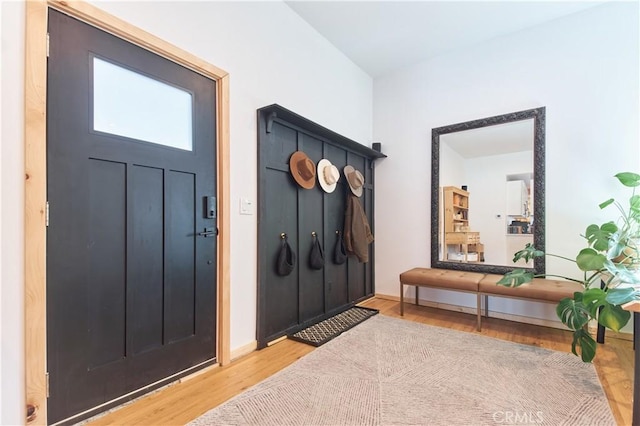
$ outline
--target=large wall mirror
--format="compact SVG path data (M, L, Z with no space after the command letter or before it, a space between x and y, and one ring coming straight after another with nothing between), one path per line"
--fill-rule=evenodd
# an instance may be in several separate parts
M545 250L544 194L545 190L545 107L533 109L449 125L432 129L432 162L431 267L436 268L503 274L515 268L522 268L541 273L545 271L544 256L528 263L513 263L513 254L530 243L540 250Z

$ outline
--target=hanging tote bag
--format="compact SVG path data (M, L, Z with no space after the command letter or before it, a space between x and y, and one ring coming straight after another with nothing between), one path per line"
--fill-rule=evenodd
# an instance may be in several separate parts
M335 264L340 265L345 263L347 259L347 254L346 249L342 235L339 231L336 231L337 239L334 250L334 260L333 258Z
M313 269L319 270L323 268L324 264L324 254L319 241L315 232L312 232L312 245L310 254L309 259L309 266Z
M286 276L290 274L295 267L296 259L296 255L291 248L288 242L286 234L281 234L281 246L278 255L276 265L276 271L278 275L282 276Z

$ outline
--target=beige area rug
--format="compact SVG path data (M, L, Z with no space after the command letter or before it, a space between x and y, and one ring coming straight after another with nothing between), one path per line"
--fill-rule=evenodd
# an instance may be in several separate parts
M191 426L212 425L521 425L615 425L614 419L593 365L584 363L573 355L383 316L377 315L339 336L281 371L193 421Z

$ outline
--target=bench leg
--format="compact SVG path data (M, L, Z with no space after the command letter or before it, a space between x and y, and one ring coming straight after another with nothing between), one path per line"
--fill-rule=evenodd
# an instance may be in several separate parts
M400 283L400 315L403 316L404 314L404 305L403 307L404 301L404 296L403 291L404 287L403 283Z
M597 327L597 343L604 344L605 340L605 327L603 326L598 322ZM601 283L600 288L603 289L606 287L604 280L601 280ZM598 316L602 312L603 306L598 307Z
M416 306L419 306L419 286L416 285L415 288L415 302Z
M605 327L598 323L597 328L597 343L604 344L605 342L605 334L606 330ZM604 307L602 306L598 309L600 310Z
M479 292L477 295L477 331L481 331L481 318L482 314L481 303L481 295Z
M489 295L484 295L485 309L485 317L489 317L488 300Z

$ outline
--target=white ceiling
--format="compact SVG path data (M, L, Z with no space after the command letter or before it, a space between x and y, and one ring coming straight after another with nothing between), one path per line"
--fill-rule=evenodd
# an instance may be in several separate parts
M493 38L515 32L589 8L605 2L584 0L568 1L555 0L533 1L506 0L500 1L361 1L328 1L285 0L286 4L367 73L374 78L453 50L471 46Z
M532 119L518 121L496 125L492 125L475 129L444 134L440 136L440 144L446 144L465 159L507 154L519 152L532 152L534 133L534 123Z

